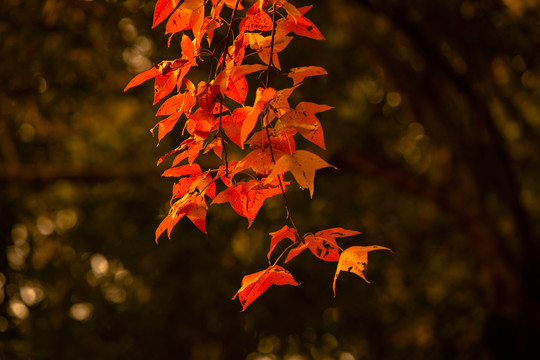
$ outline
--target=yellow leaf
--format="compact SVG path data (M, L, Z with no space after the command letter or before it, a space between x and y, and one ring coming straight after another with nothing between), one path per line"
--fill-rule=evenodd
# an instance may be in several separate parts
M376 245L370 246L356 246L350 247L345 250L341 253L334 278L333 287L335 298L335 286L337 278L340 272L343 271L351 272L356 274L369 283L364 274L368 261L368 252L375 250L385 250L392 251L388 248Z
M306 150L298 150L292 154L285 154L277 161L273 168L273 169L266 179L265 183L269 183L279 175L287 171L291 172L294 177L301 188L309 188L311 198L313 196L315 171L322 168L331 167L335 167L329 164L318 156Z

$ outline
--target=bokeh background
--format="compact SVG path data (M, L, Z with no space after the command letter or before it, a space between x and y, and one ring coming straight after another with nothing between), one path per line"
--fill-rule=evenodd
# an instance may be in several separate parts
M334 299L331 288L335 264L324 263L305 253L287 266L302 286L273 287L243 313L239 302L229 300L239 287L242 276L265 268L270 233L285 224L281 199L268 200L251 228L225 204L209 208L207 238L188 221L180 221L171 239L153 243L154 230L167 211L172 183L161 177L155 161L178 144L179 131L158 145L148 131L155 123L151 84L122 93L124 86L137 73L162 60L177 58L178 38L167 51L164 25L151 29L154 0L2 0L0 8L0 359L246 359L250 360L475 359L533 359L539 334L540 132L540 2L536 0L411 0L320 0L308 14L328 39L321 42L296 37L279 59L284 68L315 64L327 68L328 76L307 79L293 100L329 104L336 109L320 114L329 151L320 154L340 169L318 171L314 198L310 201L308 191L294 190L289 193L290 208L300 229L307 232L338 226L363 231L361 236L340 240L342 246L379 244L395 251L370 253L369 285L354 275L341 274Z

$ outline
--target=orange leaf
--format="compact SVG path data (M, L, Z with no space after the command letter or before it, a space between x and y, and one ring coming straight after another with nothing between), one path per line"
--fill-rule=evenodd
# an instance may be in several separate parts
M335 227L337 228L325 229L327 230L322 230L316 233L316 236L325 237L329 237L333 238L340 237L345 237L357 235L361 234L361 233L357 231L344 229L340 227Z
M317 40L326 40L322 34L314 24L308 19L303 16L312 6L306 6L297 9L301 14L301 15L294 17L289 14L286 19L280 19L278 22L278 27L284 26L287 31L292 31L298 35L303 36ZM282 22L285 22L285 25L282 25Z
M226 115L222 116L221 121L222 128L225 132L228 137L236 144L242 148L241 137L241 131L242 125L245 119L251 111L252 107L246 106L237 108L233 111L232 115Z
M269 146L268 138L270 138L270 143L273 149L281 151L290 154L294 153L295 149L295 144L294 135L297 131L293 128L287 128L283 130L278 132L271 128L268 128L254 133L251 137L246 143L249 144L251 149L261 149L268 148Z
M292 154L285 154L277 161L268 177L267 176L266 183L267 183L275 179L278 175L288 171L292 173L298 184L302 188L309 188L311 198L313 196L315 171L322 168L331 167L335 167L329 164L318 156L306 150L298 150Z
M166 25L166 33L175 33L194 28L194 35L198 37L196 33L202 25L204 14L204 0L185 0L170 17Z
M295 110L290 110L281 117L277 128L290 127L296 128L301 135L305 138L325 150L324 136L323 129L315 114L316 113L332 109L332 107L308 102L302 102L297 105Z
M155 7L153 19L153 23L152 28L156 27L160 23L170 15L174 9L180 2L180 0L158 0Z
M314 255L323 260L328 261L339 261L339 248L335 239L322 237L315 235L309 234L302 240L302 244L292 249L289 253L285 261L286 263L298 255L304 250L308 248Z
M339 259L336 272L334 278L333 286L334 294L334 298L336 294L335 289L336 281L338 276L341 271L351 272L356 274L369 283L364 274L366 268L368 263L368 252L375 250L385 250L392 251L388 248L375 245L370 246L356 246L350 247L343 251Z
M258 149L254 150L249 153L240 161L238 163L233 172L235 174L236 174L246 169L250 168L254 171L257 176L267 176L273 168L274 164L273 160L278 161L284 153L276 149L272 151L274 156L272 159L272 152L267 148L262 149ZM268 179L268 183L272 182Z
M126 86L123 91L125 92L126 91L131 88L139 85L148 80L156 77L160 75L160 71L158 69L157 64L150 69L143 72L135 76Z
M292 39L292 37L281 34L276 34L274 37L274 45L272 49L272 36L268 36L264 37L258 33L246 33L245 36L249 42L250 47L258 53L260 59L266 64L269 64L271 60L273 65L279 70L281 70L279 60L277 54L286 48Z
M247 218L250 227L259 210L266 199L281 193L280 187L276 185L264 185L257 180L252 180L248 182L240 182L218 194L214 199L212 203L220 204L222 203L229 202L231 206L239 215Z
M158 145L161 140L162 140L164 136L170 132L174 127L179 119L181 115L181 113L176 113L159 122L150 130L153 135L155 135L156 128L158 132Z
M267 255L269 262L270 260L270 256L273 251L279 242L280 242L285 239L289 239L293 241L294 243L296 240L296 234L294 229L290 228L286 225L279 230L275 232L269 233L272 237L271 242L270 249Z
M271 17L261 8L258 3L254 3L247 11L245 19L241 21L240 28L246 31L251 31L255 30L268 31L272 30L273 24Z
M294 82L294 85L301 83L306 77L324 75L328 74L324 68L316 66L309 66L307 67L299 67L291 69L287 76L292 78Z
M258 118L260 114L268 103L274 96L276 92L274 88L258 88L256 94L254 105L250 113L245 118L241 128L240 137L240 143L242 148L245 141L255 126Z
M289 253L285 261L286 263L307 248L316 256L325 261L339 261L339 248L335 238L340 237L345 237L360 234L358 231L348 230L339 227L325 230L319 231L314 235L310 234L306 235L302 241L302 245L292 249Z
M200 175L201 173L201 169L199 165L197 164L194 164L190 165L184 165L167 169L161 176L166 177L178 177L187 176Z
M290 272L278 265L272 265L266 269L243 277L241 287L232 299L234 299L238 296L240 302L243 308L242 311L268 289L272 285L286 285L286 284L295 286L299 285L294 279Z
M167 229L167 234L170 240L170 236L172 229L176 224L184 215L188 217L202 232L206 233L205 224L206 220L207 206L203 196L196 193L189 193L186 194L172 205L168 216L164 218L156 230L155 237L156 242L162 233Z

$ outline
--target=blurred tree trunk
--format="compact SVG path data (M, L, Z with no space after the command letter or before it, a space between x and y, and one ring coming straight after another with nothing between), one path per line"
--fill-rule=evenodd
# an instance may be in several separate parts
M511 28L514 34L503 36L501 27L495 28L491 22L494 17L504 10L495 6L474 21L467 21L459 11L459 7L425 2L414 8L406 3L358 1L359 7L351 6L344 10L344 3L334 7L332 11L354 33L352 42L361 48L374 64L382 68L386 87L403 95L406 108L412 120L421 124L435 147L447 149L451 155L443 168L445 175L437 182L404 170L388 161L377 159L362 159L363 153L356 156L338 155L333 162L342 168L351 168L384 178L403 190L430 197L452 218L460 231L469 238L471 249L475 252L480 270L478 277L483 287L490 308L485 330L485 340L495 359L540 357L540 352L535 342L539 338L540 308L540 279L539 254L530 216L521 201L522 194L517 161L510 154L502 132L489 105L495 102L501 104L505 112L520 122L529 139L537 139L536 135L517 108L510 97L501 95L490 67L497 57L509 57L521 52L510 43L516 36L526 36L520 29L526 26L525 20ZM396 55L396 41L398 46L404 46L419 59L417 69ZM385 34L378 36L372 32L375 20L387 22L389 30ZM511 225L505 231L500 224L504 221ZM452 55L442 53L450 47Z

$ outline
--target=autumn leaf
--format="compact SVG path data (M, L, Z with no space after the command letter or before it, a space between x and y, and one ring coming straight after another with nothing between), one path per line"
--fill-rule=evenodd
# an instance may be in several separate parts
M267 148L271 145L273 149L281 151L285 153L291 154L295 152L296 147L294 137L296 130L293 128L287 128L282 131L276 131L272 128L268 128L257 132L252 135L250 139L246 142L250 147L252 149L262 149Z
M288 171L291 172L300 187L309 189L311 198L313 196L315 171L327 167L335 167L329 164L318 156L306 150L298 150L292 154L284 154L276 163L265 181L268 183L274 180L278 175Z
M156 27L160 23L169 16L181 0L158 0L155 7L153 19L153 23L152 28Z
M268 103L274 96L276 92L274 88L257 88L256 96L253 107L242 123L240 135L240 142L242 149L246 139L252 131L256 124L259 116Z
M153 136L154 135L155 137L155 133L156 129L158 133L158 145L163 138L163 137L171 131L174 127L178 121L181 115L181 113L176 113L159 122L150 130Z
M242 147L241 138L241 131L242 125L245 119L248 115L251 112L252 108L248 106L244 106L235 109L231 115L223 115L221 118L221 126L227 136L236 144L240 147Z
M137 86L150 79L152 79L160 75L160 72L157 65L156 65L152 67L152 68L142 72L134 77L126 86L123 91L125 91L124 92L133 87Z
M324 135L322 127L315 114L316 113L332 109L332 107L308 102L301 102L296 106L295 110L291 110L283 115L276 126L276 128L280 129L288 127L294 127L305 138L323 149L325 149Z
M242 307L242 311L268 289L271 285L286 285L286 284L295 286L300 285L294 279L291 273L282 267L277 265L272 265L266 269L243 277L241 287L232 299L238 297Z
M292 39L292 37L280 34L276 34L274 38L274 45L272 48L272 36L264 36L258 33L246 33L245 36L249 42L250 47L257 52L260 59L267 65L271 62L278 70L282 70L281 69L279 61L277 54L286 48Z
M324 75L328 74L324 68L316 66L309 66L305 67L298 67L290 69L288 76L293 79L294 85L301 83L306 77Z
M170 168L163 172L161 176L166 177L175 177L190 176L197 175L201 174L201 169L199 165L197 164L194 164L190 165L184 165L176 167Z
M334 277L333 288L335 298L336 294L335 289L336 281L338 276L341 271L351 272L356 274L369 283L364 274L366 268L368 263L368 252L375 250L385 250L392 251L388 248L376 245L370 246L356 246L350 247L343 251L339 259L336 272Z
M267 198L277 195L281 193L281 188L276 184L271 184L265 185L257 180L252 180L248 182L240 182L233 186L219 193L214 199L212 204L219 204L229 202L231 206L239 215L248 218L249 226L250 227L258 212Z
M262 31L271 31L273 27L273 23L271 17L261 8L256 1L248 10L245 19L240 23L239 27L245 31L261 30Z
M167 216L163 220L158 227L155 234L155 239L156 243L163 232L167 231L168 238L170 239L170 235L173 228L182 217L187 216L200 231L206 233L206 227L205 229L206 220L207 206L203 195L196 193L187 193L172 205Z
M278 27L285 29L287 32L291 31L298 35L303 36L317 40L325 40L325 38L316 26L308 19L303 15L313 6L306 6L297 9L301 14L301 15L294 17L289 14L286 19L282 19L278 20Z
M193 29L193 32L196 38L199 38L199 32L203 22L204 14L204 0L185 0L174 12L169 19L166 25L166 33L171 33L171 34L190 29Z
M268 260L270 261L270 256L273 251L277 245L279 243L283 240L285 239L289 239L293 241L294 243L296 240L296 233L294 229L295 228L290 228L286 225L284 225L281 229L275 232L269 233L272 237L269 251L267 255Z
M306 249L308 249L316 256L325 261L339 261L339 246L337 245L336 238L341 237L345 237L360 234L360 232L341 228L332 228L319 231L314 234L307 234L302 241L300 245L290 250L290 251L285 261L286 263Z
M283 152L276 149L272 151L268 148L262 149L256 149L248 153L243 159L239 161L234 170L234 175L249 168L251 168L257 177L266 177L271 171L274 166L274 160L277 161L285 154ZM268 183L272 182L272 180L269 180Z

